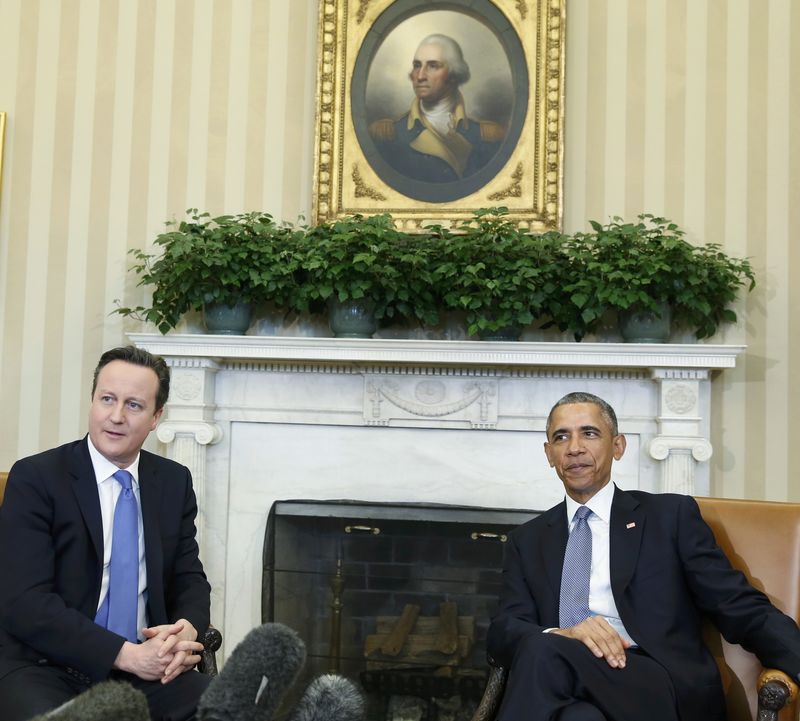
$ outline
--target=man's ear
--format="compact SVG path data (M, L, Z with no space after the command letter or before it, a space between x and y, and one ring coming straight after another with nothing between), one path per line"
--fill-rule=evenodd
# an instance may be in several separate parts
M155 429L159 422L163 413L164 408L163 406L155 412L153 417L153 421L151 426L151 430Z
M543 445L544 445L544 450L550 467L554 467L554 462L551 457L551 448L549 442L545 441Z
M626 439L624 435L620 434L614 438L613 443L613 454L614 460L620 460L624 453L626 449Z

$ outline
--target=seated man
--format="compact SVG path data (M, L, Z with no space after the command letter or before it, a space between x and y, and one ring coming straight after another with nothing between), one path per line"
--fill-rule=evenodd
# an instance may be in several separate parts
M610 483L613 461L621 459L626 447L625 437L618 433L615 411L603 400L587 393L570 393L555 404L547 419L545 453L566 489L565 501L515 530L508 541L499 609L490 626L487 642L490 655L510 671L498 721L603 721L694 721L725 718L724 697L717 667L701 638L701 615L709 615L726 639L753 651L765 665L782 669L797 679L800 668L800 631L792 619L782 613L727 562L692 497L621 490Z
M20 721L56 707L100 681L110 678L126 680L145 693L153 719L190 720L209 679L193 670L203 646L195 639L209 624L210 588L199 559L195 533L196 501L188 468L140 449L159 421L169 393L169 369L163 359L129 346L104 352L94 373L87 437L18 461L10 471L4 502L0 512L0 705L3 721Z

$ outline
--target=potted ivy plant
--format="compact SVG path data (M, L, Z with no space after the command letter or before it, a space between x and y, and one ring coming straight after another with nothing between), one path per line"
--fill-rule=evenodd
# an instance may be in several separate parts
M332 331L338 337L370 337L377 329L379 323L388 319L411 319L436 323L435 299L430 282L428 254L423 236L414 236L398 231L389 213L371 216L354 215L325 223L309 229L303 238L299 264L299 281L290 300L293 309L301 313L327 308Z
M467 333L488 340L518 340L525 326L550 314L553 300L559 289L562 275L558 255L561 237L557 232L538 236L531 235L507 218L508 208L481 208L473 214L473 218L456 227L454 232L438 231L441 238L441 248L435 270L436 282L441 291L443 307L466 312Z
M220 309L231 309L238 318L238 325L232 328L208 328L223 333L244 333L249 325L252 306L257 303L271 301L280 306L286 306L297 268L297 232L290 226L277 224L268 213L255 212L214 217L190 208L187 220L167 222L168 230L154 239L158 250L150 253L137 248L130 251L136 261L131 270L139 277L138 285L153 289L150 304L133 307L118 307L115 312L153 323L164 333L175 327L187 311L202 310L208 324Z
M555 318L562 330L570 329L578 341L595 328L608 310L616 311L621 323L638 320L643 327L638 336L631 330L621 329L624 339L642 342L665 342L670 336L670 323L691 329L698 338L711 337L721 323L737 321L735 312L729 307L742 287L753 290L755 277L749 260L728 256L717 243L694 246L686 240L684 230L667 219L643 213L634 224L615 217L607 224L591 221L592 232L576 234L566 239L564 246L565 261L571 280L563 289L572 306L564 305Z

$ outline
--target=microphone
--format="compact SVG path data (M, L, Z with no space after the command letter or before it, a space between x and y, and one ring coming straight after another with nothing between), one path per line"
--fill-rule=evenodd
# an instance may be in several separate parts
M268 623L252 629L235 648L219 673L211 682L199 700L196 717L197 721L270 721L285 693L292 684L305 661L306 653L304 644L296 632L281 623Z
M290 721L363 721L365 713L365 702L362 694L356 685L348 679L334 674L326 674L315 679L307 688L290 718Z
M127 682L117 681L105 681L91 687L56 709L35 717L29 721L107 721L112 718L116 721L151 721L146 696Z

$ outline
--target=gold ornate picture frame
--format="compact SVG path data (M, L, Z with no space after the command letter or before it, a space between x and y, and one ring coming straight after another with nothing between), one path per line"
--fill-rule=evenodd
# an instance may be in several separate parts
M469 217L480 207L507 206L510 218L533 230L561 229L562 214L565 0L320 0L313 214L315 223L353 214L391 213L400 226L411 231L433 223L449 224ZM450 75L449 116L443 121L425 107L426 96L436 85L436 77L411 78L413 59L422 68L431 44L440 47Z

